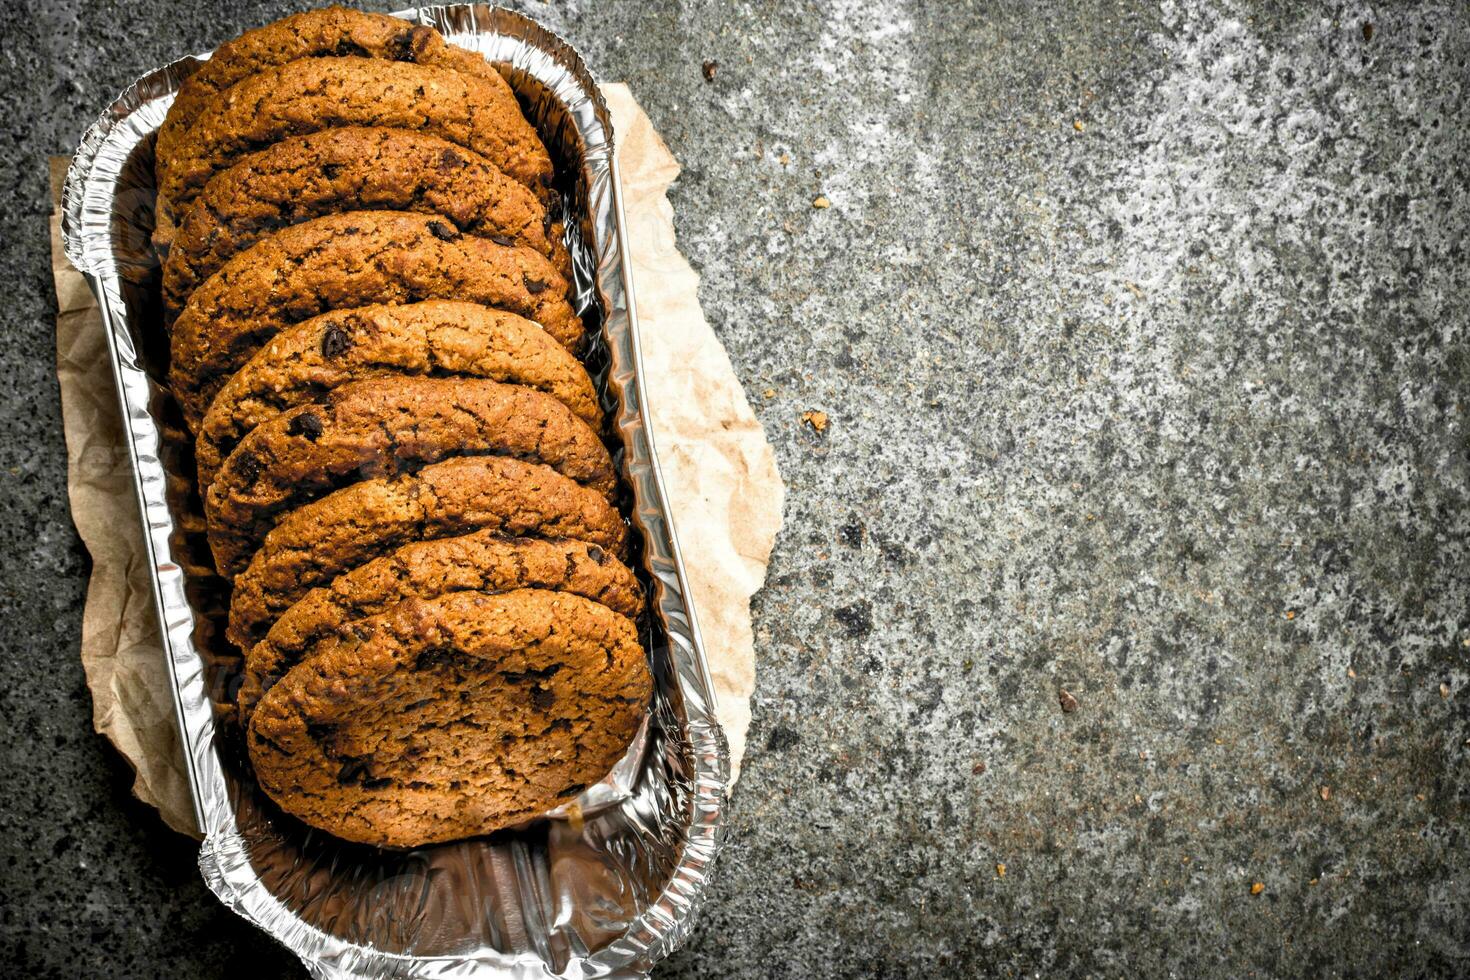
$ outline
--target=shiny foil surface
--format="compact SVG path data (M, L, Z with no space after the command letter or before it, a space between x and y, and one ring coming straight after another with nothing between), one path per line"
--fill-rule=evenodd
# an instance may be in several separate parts
M556 163L576 272L575 305L595 338L588 360L622 448L618 454L651 610L640 626L655 678L655 697L642 734L610 777L546 819L484 838L399 853L349 845L281 816L253 783L224 705L231 700L239 657L218 638L223 592L208 570L181 422L163 383L166 361L157 260L149 245L154 207L152 140L179 85L203 58L186 58L140 78L112 103L81 141L63 192L63 229L67 254L97 293L112 360L152 568L152 583L203 844L199 860L204 879L220 900L294 951L317 978L643 977L684 938L703 896L720 842L729 762L668 509L643 399L639 340L610 120L596 83L573 48L523 15L477 3L404 10L399 16L435 27L449 40L501 64Z

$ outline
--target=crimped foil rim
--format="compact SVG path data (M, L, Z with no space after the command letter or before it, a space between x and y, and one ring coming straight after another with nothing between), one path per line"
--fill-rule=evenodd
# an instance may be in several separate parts
M483 4L456 4L399 11L398 16L439 27L452 40L464 27L515 50L510 62L539 78L552 65L562 77L552 90L582 127L601 138L586 140L584 157L593 240L599 260L595 276L612 363L608 381L618 398L616 425L626 447L625 464L636 502L632 516L648 543L647 568L655 585L654 603L667 631L669 653L693 778L678 858L656 899L612 942L593 953L573 957L557 977L643 976L686 937L707 890L711 866L721 846L729 766L727 746L714 712L713 693L676 536L665 505L666 495L648 419L643 411L642 362L618 174L606 101L582 58L566 42L520 13ZM554 976L538 957L520 957L509 965L500 953L480 961L458 956L418 957L351 944L303 922L272 895L249 862L214 741L214 722L199 657L192 644L192 613L183 592L184 577L168 546L175 524L162 494L164 475L157 422L148 411L148 381L127 328L127 310L113 254L110 220L116 178L122 164L114 138L140 106L170 92L205 55L181 60L145 75L119 95L83 137L64 182L61 213L65 252L97 293L114 370L145 529L155 603L159 615L197 817L207 836L200 852L200 868L210 888L227 905L297 953L316 977Z

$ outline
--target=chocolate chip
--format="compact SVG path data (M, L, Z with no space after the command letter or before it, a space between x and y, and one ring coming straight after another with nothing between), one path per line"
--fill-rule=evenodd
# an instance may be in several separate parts
M303 436L309 441L314 442L323 434L323 424L321 418L313 412L308 411L294 417L287 423L286 434L294 436Z
M397 35L391 40L389 50L393 59L402 62L411 62L415 60L415 32L421 28L410 28Z
M441 152L436 166L440 173L448 174L462 168L466 165L465 159L451 149L446 149Z
M336 57L369 57L370 53L359 45L345 38L338 42L332 53Z
M555 704L557 697L554 691L537 686L532 688L530 696L532 705L535 710L544 712L548 710Z
M261 473L262 468L260 460L251 453L238 453L234 459L235 468L247 483L254 483Z
M321 353L325 359L334 360L343 354L350 345L350 339L347 333L335 324L330 324L324 331L321 342Z
M525 277L524 283L527 290L531 295L536 295L544 291L547 287L547 283L543 281L529 277Z
M509 236L500 234L490 236L491 241L499 245L509 247L516 244L514 239Z
M706 82L713 82L717 72L719 65L718 61L712 60L703 63L702 68L702 73Z
M327 180L333 180L337 178L343 169L343 165L331 163L321 165L320 172Z
M428 230L437 238L444 241L453 241L461 237L459 231L448 224L444 222L435 220L428 223Z
M607 558L606 552L598 546L594 545L589 545L587 550L590 558L599 565L605 565Z

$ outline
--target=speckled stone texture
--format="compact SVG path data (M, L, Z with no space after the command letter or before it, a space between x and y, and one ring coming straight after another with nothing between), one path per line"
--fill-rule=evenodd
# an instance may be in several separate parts
M752 747L731 811L731 841L699 931L660 975L685 978L1012 976L1453 976L1470 970L1470 429L1470 263L1464 247L1470 220L1470 13L1462 4L818 3L760 0L687 4L572 1L526 7L573 40L604 79L626 79L686 168L672 195L681 245L704 277L701 297L775 445L791 491L768 587L755 602L759 665ZM66 515L45 238L45 154L66 151L109 96L143 69L296 7L289 3L41 0L4 9L4 312L0 426L3 652L0 958L28 976L298 976L293 961L213 902L195 875L191 848L127 798L126 769L93 734L76 649L86 562ZM824 433L800 418L825 411Z

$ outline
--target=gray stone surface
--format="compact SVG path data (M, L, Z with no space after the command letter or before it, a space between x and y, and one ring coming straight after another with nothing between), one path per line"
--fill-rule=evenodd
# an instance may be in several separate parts
M1470 970L1470 438L1466 415L1470 365L1469 14L1463 5L821 2L568 3L529 7L578 44L603 78L628 80L686 169L672 196L683 248L703 275L702 299L776 448L791 491L768 587L755 603L760 663L751 752L732 810L731 839L703 926L664 977L1045 975L1463 975ZM129 799L126 767L93 735L76 650L86 559L68 520L52 355L44 158L66 150L111 94L144 69L294 7L295 3L38 0L3 11L3 276L0 613L2 959L27 976L292 976L295 964L212 902L195 875L190 848ZM831 424L819 435L798 418L824 410Z

